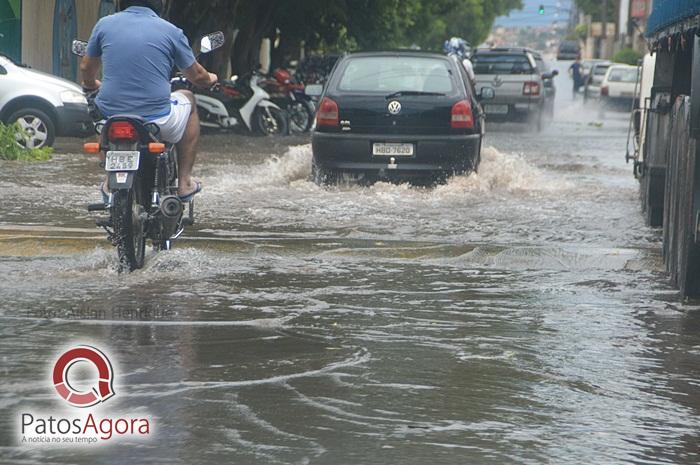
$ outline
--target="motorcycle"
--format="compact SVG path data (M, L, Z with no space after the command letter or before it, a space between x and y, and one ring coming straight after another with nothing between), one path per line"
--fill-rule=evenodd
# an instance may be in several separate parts
M289 116L289 121L290 131L294 133L303 133L311 130L314 122L316 109L312 99L305 92L305 85L301 83L296 82L288 71L284 69L278 69L273 72L271 78L262 82L262 86L271 96L271 100L286 110Z
M194 200L184 204L178 195L178 159L176 145L159 140L159 127L136 116L128 115L116 115L105 120L100 115L94 104L94 95L89 95L88 99L99 141L83 145L85 152L93 154L105 153L104 167L108 175L107 182L109 192L107 202L89 205L88 212L108 212L108 217L97 220L97 225L107 232L109 241L117 248L121 272L130 272L144 267L146 242L150 239L156 251L170 250L174 241L184 233L185 228L194 224ZM201 40L201 53L208 53L222 46L224 42L224 34L219 32L208 35ZM72 45L73 54L85 56L87 43L75 40Z
M247 131L265 135L283 135L288 133L289 126L287 116L281 108L270 100L269 94L259 86L261 75L257 72L252 72L241 78L235 76L230 80L224 80L215 88L207 90L193 89L197 102L201 126L207 128L229 130L242 127ZM175 78L173 82L174 86L180 86L185 85L180 78Z

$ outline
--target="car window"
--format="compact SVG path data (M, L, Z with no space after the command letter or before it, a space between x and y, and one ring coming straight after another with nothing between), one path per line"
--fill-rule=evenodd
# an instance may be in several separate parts
M610 72L608 79L609 82L622 82L629 83L636 82L638 78L639 73L638 69L633 69L614 68Z
M383 57L362 57L352 58L343 70L338 86L339 91L352 92L394 92L398 91L431 92L449 94L454 93L455 89L449 62L441 59L417 57Z
M6 69L2 66L0 66L0 75L6 75L7 73Z
M611 66L609 65L599 65L594 68L594 75L599 76L604 76L609 68Z
M475 74L509 74L513 75L524 74L532 74L534 70L530 61L526 55L486 54L477 54L472 58Z

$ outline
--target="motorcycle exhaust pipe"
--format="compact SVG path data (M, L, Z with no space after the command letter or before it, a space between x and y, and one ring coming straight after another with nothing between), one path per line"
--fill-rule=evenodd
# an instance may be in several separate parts
M167 196L162 199L160 209L163 216L163 228L167 235L171 236L175 233L183 213L183 205L179 198L175 196Z

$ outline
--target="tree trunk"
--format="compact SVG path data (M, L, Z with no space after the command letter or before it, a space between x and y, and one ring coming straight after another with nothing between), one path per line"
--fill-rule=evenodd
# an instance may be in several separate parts
M233 48L232 63L234 72L240 74L244 74L254 70L259 66L259 59L260 47L262 39L273 35L270 30L273 24L274 12L277 6L278 0L271 0L260 2L257 0L242 0L239 25L240 29Z

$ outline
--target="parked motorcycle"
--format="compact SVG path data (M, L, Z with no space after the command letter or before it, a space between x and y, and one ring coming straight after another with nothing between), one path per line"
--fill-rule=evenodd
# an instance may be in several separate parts
M271 78L262 82L261 85L271 96L271 100L282 108L285 109L289 117L289 121L290 131L294 133L302 133L310 131L313 125L316 110L313 101L305 92L305 85L296 81L288 71L284 69L277 69L272 74Z
M130 272L143 267L147 240L151 240L155 250L170 250L172 243L182 235L186 226L194 225L194 200L184 204L178 196L178 159L176 145L159 141L159 127L138 117L129 115L116 115L105 120L95 115L95 119L101 120L94 125L100 141L84 144L86 153L105 154L104 167L108 176L107 184L109 192L107 202L87 206L90 212L107 211L109 216L98 220L96 224L106 230L110 242L117 248L121 271ZM224 41L223 33L219 32L204 37L201 42L201 53L207 53L222 46ZM87 43L74 40L72 49L75 55L85 56ZM93 94L88 101L95 100ZM90 107L95 110L94 101Z
M235 76L230 80L223 80L219 86L208 90L192 89L195 94L200 118L200 123L202 127L228 130L236 128L240 128L263 135L283 135L288 133L289 126L287 116L284 110L270 100L270 95L260 87L261 75L256 71L239 78ZM186 85L181 78L175 78L172 83L176 86Z

